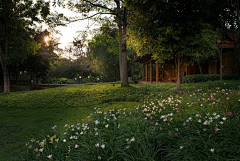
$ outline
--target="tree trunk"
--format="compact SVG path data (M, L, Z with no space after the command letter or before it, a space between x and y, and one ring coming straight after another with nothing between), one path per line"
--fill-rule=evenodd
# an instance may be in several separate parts
M17 62L16 65L16 84L19 84L19 62Z
M131 76L133 79L133 61L131 64Z
M123 77L121 83L122 86L129 86L128 79L127 64L127 51L126 36L127 20L127 9L128 8L124 7L124 14L123 29L123 35L122 50L122 75Z
M109 69L108 67L107 69L106 73L107 71L108 82L110 82L110 78Z
M3 75L4 79L4 93L10 93L10 78L8 70L7 65L2 64Z
M202 66L199 62L199 66L200 74L202 74Z
M114 68L115 70L114 69L115 75L115 83L117 81L116 74L116 68Z
M222 73L223 75L222 67L223 69L222 60L222 48L221 46L221 51L219 57L220 55L220 82L222 82Z
M9 40L9 15L10 5L10 1L8 0L6 1L5 16L5 49L3 54L1 49L0 54L0 61L2 66L4 81L4 93L10 93L10 78L7 65L8 63L8 56Z
M181 90L181 74L180 76L181 70L181 62L180 57L177 57L177 79L176 86L176 90L179 91Z
M119 36L119 59L120 75L120 79L122 82L122 37L123 39L122 34L122 28L121 13L120 5L119 1L116 1L117 7L117 14L118 20Z
M127 10L125 6L124 8L123 15L123 19L122 16L122 12L120 8L120 4L119 0L116 0L117 8L118 25L119 31L119 60L120 72L121 86L129 86L128 81L127 64L127 58L126 41L126 36L127 18Z

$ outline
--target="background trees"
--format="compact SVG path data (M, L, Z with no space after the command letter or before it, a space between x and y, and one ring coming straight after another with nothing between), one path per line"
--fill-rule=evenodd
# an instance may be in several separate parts
M40 17L36 15L41 15L42 19L46 18L49 13L49 2L39 1L35 2L27 0L23 1L17 0L4 0L0 2L0 31L1 35L0 40L0 61L2 68L3 72L4 84L4 93L9 93L10 91L9 65L11 62L15 62L16 60L20 62L24 60L28 54L35 54L39 47L31 35L32 30L33 29L29 27L34 24L33 21L40 21Z
M174 59L176 60L177 68L177 90L181 90L180 81L180 69L181 65L184 61L185 57L190 57L194 60L200 62L204 58L210 55L215 55L217 50L215 45L216 43L216 29L220 11L224 9L222 4L218 2L205 0L201 1L197 1L191 0L192 1L176 0L170 1L166 0L152 1L134 1L130 0L126 2L128 7L131 11L131 16L129 17L130 25L129 27L131 40L136 46L136 51L141 55L152 53L155 59L165 60Z
M110 27L109 26L105 24L99 30L96 34L88 44L88 52L91 60L98 74L103 75L103 77L107 76L109 81L111 81L110 77L114 77L114 81L116 81L118 76L119 79L119 69L118 52L119 50L117 33L118 29Z
M58 39L54 37L54 33L53 29L50 33L48 30L41 31L43 30L37 30L34 34L34 39L40 46L41 47L37 50L36 54L32 55L33 54L28 55L26 59L20 64L20 70L22 71L26 71L31 75L31 79L34 80L34 84L38 83L37 82L37 78L47 79L48 70L50 69L50 64L55 60L59 57L58 56L56 52L57 51L59 50L58 45Z
M68 5L71 9L83 14L82 15L83 17L79 19L69 20L68 21L68 22L72 22L80 20L92 18L98 15L113 15L117 19L117 23L119 34L118 33L119 39L119 60L120 74L121 82L122 86L128 86L128 82L127 63L127 49L126 40L127 20L127 8L123 6L123 1L119 0L108 0L104 1L86 0L81 0L76 3L75 3L71 1L68 1ZM63 3L64 0L58 0L58 2ZM96 17L100 20L104 19L101 17ZM53 2L56 3L56 1Z

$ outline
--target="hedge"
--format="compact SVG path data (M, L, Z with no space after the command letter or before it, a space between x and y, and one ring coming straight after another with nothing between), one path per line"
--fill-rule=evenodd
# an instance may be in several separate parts
M218 74L210 74L212 75L207 74L205 75L197 74L195 75L189 75L185 76L182 78L182 82L183 84L186 83L193 83L200 82L211 81L220 80L220 75ZM240 79L240 75L236 74L223 74L222 79L225 80L236 80Z

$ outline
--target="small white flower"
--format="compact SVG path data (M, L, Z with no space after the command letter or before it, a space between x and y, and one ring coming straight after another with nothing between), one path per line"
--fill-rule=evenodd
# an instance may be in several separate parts
M48 154L47 158L51 159L52 155L53 154L49 155Z
M100 123L97 119L95 122L96 125Z
M76 144L75 147L76 148L80 147Z
M66 139L64 139L63 142L66 142Z
M198 122L201 123L201 119L199 119Z
M105 149L105 145L104 144L100 146L102 147L100 148Z
M130 145L128 145L124 148L129 149Z
M133 142L135 141L135 138L133 136L130 141Z
M210 149L210 150L213 154L214 150L214 149Z
M101 160L101 156L98 156L98 160Z
M180 146L180 149L184 148L182 147L184 146Z
M223 124L225 122L221 121L220 124Z
M96 146L95 147L99 148L97 147L99 147L99 143L98 143L94 145Z
M221 119L225 121L225 120L228 118L224 117Z
M206 120L203 124L204 125L208 125L210 123Z

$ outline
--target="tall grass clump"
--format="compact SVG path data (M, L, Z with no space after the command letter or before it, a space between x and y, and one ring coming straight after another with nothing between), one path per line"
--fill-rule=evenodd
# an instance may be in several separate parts
M176 93L174 84L161 84L143 85L136 90L141 98L139 105L131 109L123 108L120 109L114 108L107 111L96 106L93 113L89 115L89 121L80 120L73 124L67 124L64 126L65 130L60 132L55 125L44 137L37 139L32 139L26 146L27 152L22 155L22 159L27 160L125 160L224 160L240 160L240 122L239 118L240 100L240 83L236 81L226 81L228 82L214 84L204 83L182 86L183 90Z

